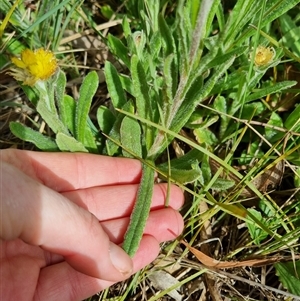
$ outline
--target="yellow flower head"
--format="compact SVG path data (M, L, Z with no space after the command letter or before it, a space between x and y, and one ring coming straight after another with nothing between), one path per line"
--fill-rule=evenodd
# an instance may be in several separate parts
M24 85L34 86L35 83L39 80L45 80L51 77L55 72L57 68L57 61L53 53L42 48L34 51L27 49L21 52L21 58L13 57L10 59L15 66L11 68L11 75L17 80L23 82Z
M275 56L275 49L272 47L266 47L259 45L256 50L255 53L254 62L257 67L264 66L268 65L268 64L272 63L273 60Z

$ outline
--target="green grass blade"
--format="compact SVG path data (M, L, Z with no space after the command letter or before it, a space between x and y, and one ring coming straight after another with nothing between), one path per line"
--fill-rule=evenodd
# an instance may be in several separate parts
M23 37L29 32L33 32L41 23L54 14L60 9L71 1L72 0L65 0L55 6L50 10L39 18L34 23L24 30L23 30L21 34L18 35L16 39L18 40L22 37Z

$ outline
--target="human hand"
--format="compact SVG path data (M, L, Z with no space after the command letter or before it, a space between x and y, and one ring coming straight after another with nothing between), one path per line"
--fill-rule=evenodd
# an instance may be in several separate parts
M150 214L140 246L133 260L118 246L122 241L129 222L129 217L133 207L141 175L141 164L136 160L121 158L114 158L88 154L56 153L45 153L15 150L1 150L0 155L1 168L0 175L1 190L0 199L1 218L0 229L0 300L82 300L111 285L116 282L124 280L154 260L159 251L159 242L171 240L180 234L183 228L182 216L176 211L183 204L183 194L179 188L172 184L171 189L169 208L164 208L167 187L165 183L155 185Z

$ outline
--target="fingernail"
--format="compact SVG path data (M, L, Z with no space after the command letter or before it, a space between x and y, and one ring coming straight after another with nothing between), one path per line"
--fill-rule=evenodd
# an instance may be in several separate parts
M110 258L112 263L116 269L120 271L124 276L131 275L133 267L132 259L129 256L122 248L111 242L110 243L109 250L110 254Z

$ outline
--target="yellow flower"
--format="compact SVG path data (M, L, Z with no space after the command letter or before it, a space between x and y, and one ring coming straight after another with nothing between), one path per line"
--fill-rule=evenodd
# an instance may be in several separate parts
M21 52L21 57L12 57L11 60L15 66L11 68L10 74L17 80L23 82L24 85L34 86L38 80L45 80L51 77L55 72L57 68L57 61L53 53L42 48L34 51L27 49Z
M271 63L272 63L273 60L275 56L275 49L272 47L266 47L259 45L256 50L254 60L255 65L258 67L267 65Z

